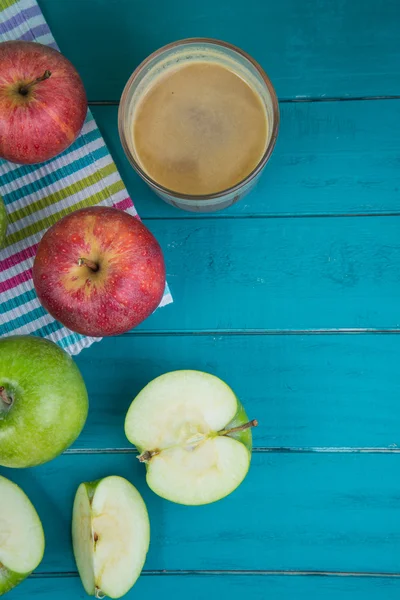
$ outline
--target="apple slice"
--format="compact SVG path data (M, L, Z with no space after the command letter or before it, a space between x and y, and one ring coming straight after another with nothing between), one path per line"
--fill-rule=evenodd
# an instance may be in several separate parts
M12 589L21 582L38 566L42 559L45 545L44 535L42 525L37 512L24 492L16 484L0 475L0 496L1 500L0 521L0 596Z
M140 451L139 460L147 466L147 483L154 492L162 497L177 503L188 505L201 505L216 501L228 495L238 487L245 477L250 465L252 445L251 427L257 425L256 421L249 421L243 408L231 388L219 378L203 372L186 370L167 373L150 382L133 401L126 416L125 431L127 437Z
M150 528L148 514L144 501L135 487L124 478L116 476L110 476L98 481L81 484L77 491L73 508L72 531L73 546L77 567L86 592L99 598L106 596L117 599L127 593L139 577L145 561L150 539Z

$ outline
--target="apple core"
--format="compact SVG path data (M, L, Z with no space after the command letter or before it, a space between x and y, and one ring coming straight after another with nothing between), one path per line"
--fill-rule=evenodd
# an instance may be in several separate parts
M189 505L200 505L214 502L230 494L242 483L250 467L252 444L251 429L258 425L256 420L249 420L240 402L230 387L220 379L208 373L187 370L167 373L150 382L136 397L129 408L125 422L125 432L128 438L139 450L138 460L146 465L146 480L151 489L160 496L174 502Z

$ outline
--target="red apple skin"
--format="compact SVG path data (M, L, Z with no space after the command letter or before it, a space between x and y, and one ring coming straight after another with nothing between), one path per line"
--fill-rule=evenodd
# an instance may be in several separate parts
M0 157L19 164L32 164L46 161L61 153L74 142L82 128L87 111L87 99L83 84L75 68L62 54L55 50L35 42L9 41L0 44ZM52 74L46 79L29 87L24 96L20 91L27 84L44 75L47 70Z
M45 233L39 245L33 268L33 280L39 300L52 316L73 331L89 336L98 337L120 334L135 327L150 315L159 306L165 287L165 267L161 248L152 234L140 221L123 211L107 207L93 207L76 211L62 218ZM80 266L80 259L93 262L98 268L97 272L85 264Z

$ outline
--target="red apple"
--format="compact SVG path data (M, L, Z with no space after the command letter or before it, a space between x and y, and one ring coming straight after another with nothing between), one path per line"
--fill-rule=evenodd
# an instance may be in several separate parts
M162 252L156 239L140 221L125 212L110 207L93 207L76 211L62 218L45 233L39 245L33 268L33 280L39 300L52 316L73 331L90 336L99 337L120 334L138 325L156 309L162 298L165 286L165 267Z
M11 41L0 43L0 157L21 164L31 164L43 162L59 154L72 144L77 137L83 125L87 111L87 100L83 84L73 65L59 52L49 47L34 42Z

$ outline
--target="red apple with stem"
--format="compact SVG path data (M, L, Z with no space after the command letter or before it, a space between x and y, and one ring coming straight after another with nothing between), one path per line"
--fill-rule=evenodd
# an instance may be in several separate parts
M46 161L61 153L74 142L82 128L87 111L87 100L85 90L79 75L73 66L62 54L51 48L35 42L9 41L0 44L0 157L19 164L32 164Z
M99 337L120 334L136 326L151 314L159 306L165 287L165 268L163 256L159 244L147 228L136 218L123 211L108 207L92 207L76 211L62 218L45 233L39 245L33 268L33 280L39 300L52 316L73 331L90 336Z

